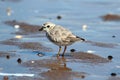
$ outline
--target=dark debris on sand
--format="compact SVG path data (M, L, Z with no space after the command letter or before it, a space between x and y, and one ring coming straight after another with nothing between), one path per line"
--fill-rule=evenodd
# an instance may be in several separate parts
M13 27L16 25L19 25L21 27L19 29L21 30L17 32L14 34L24 35L33 34L34 33L38 33L39 32L40 33L39 29L42 27L37 25L32 25L24 22L20 22L15 20L10 20L12 21L5 21L4 23Z
M114 14L107 14L103 16L102 15L102 19L105 21L120 21L120 15Z

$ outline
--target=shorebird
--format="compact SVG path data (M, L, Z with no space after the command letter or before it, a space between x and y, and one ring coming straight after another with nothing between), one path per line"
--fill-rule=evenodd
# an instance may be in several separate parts
M62 49L62 46L64 46L64 50L62 54L63 57L67 48L67 46L68 46L77 41L85 41L85 39L77 36L75 35L69 30L59 25L53 24L55 23L47 22L43 24L41 29L38 30L41 31L45 31L46 33L47 38L53 43L59 46L59 50L57 56L59 56Z

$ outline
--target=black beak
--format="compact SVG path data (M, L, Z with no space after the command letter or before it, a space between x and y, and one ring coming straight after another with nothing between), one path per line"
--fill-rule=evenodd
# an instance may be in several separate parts
M42 26L39 30L39 31L43 31L43 27Z

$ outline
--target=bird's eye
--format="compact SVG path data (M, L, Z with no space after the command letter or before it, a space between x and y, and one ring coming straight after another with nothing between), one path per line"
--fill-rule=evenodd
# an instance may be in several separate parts
M48 24L47 28L51 27L49 26Z

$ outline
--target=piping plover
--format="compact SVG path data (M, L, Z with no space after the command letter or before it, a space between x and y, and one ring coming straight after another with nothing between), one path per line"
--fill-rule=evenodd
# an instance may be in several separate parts
M38 30L41 31L45 31L46 33L47 38L53 43L59 46L59 50L57 55L59 56L60 52L61 52L62 46L64 46L64 50L62 55L63 57L66 50L68 48L66 47L77 41L84 41L86 40L82 38L75 35L69 30L59 25L53 24L55 23L47 22L43 24L41 29Z

